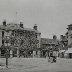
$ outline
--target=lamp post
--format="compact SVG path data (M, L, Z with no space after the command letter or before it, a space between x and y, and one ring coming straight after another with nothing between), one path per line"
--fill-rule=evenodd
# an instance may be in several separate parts
M6 68L8 68L8 62L9 50L7 48L5 56L6 58Z
M8 68L8 64L9 52L9 45L8 47L9 40L7 36L6 36L5 40L6 46L5 45L6 49L5 57L6 59L6 68Z

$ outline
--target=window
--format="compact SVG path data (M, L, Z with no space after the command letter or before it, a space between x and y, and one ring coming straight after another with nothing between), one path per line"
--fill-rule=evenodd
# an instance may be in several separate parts
M14 31L12 31L11 35L15 36L14 35Z
M72 35L71 33L71 37L72 39Z
M19 45L23 45L23 42L25 41L21 40L21 44Z
M4 31L2 31L2 37L4 37Z
M37 35L36 33L36 37L37 39Z
M4 44L4 40L2 40L2 44Z
M36 50L36 54L37 56L37 52Z

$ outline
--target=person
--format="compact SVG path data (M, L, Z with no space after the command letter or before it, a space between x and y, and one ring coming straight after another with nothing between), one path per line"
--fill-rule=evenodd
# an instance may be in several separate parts
M53 63L53 52L51 50L50 55L50 62Z
M56 58L57 60L56 55L56 51L53 51L53 62L56 62Z
M51 62L52 64L53 60L53 53L54 52L50 51L48 53L48 62Z
M50 53L48 51L48 62L50 62Z

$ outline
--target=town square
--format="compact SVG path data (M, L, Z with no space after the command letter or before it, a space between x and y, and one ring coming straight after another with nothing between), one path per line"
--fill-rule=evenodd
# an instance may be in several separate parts
M9 68L5 68L5 66L1 67L0 68L0 72L72 72L72 59L67 59L69 60L65 59L59 58L61 59L58 58L56 63L48 63L48 62L47 58L11 58L13 59L9 59ZM0 59L0 64L3 63L1 64L5 65L5 59Z
M6 0L0 0L0 72L72 72L72 4L72 0L10 0L4 1Z

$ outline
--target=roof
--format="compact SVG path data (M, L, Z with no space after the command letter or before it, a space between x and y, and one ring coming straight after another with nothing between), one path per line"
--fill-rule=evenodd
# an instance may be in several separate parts
M24 30L33 31L37 33L42 33L37 30L29 28L24 28Z
M70 29L72 29L72 24L68 25L68 29L67 27L68 31Z
M6 26L0 25L0 29L3 30L22 30L33 31L37 33L42 33L37 30L29 28L23 28L25 27L21 28L20 25L21 24L12 23L7 24Z
M41 44L58 44L57 40L45 38L41 38Z
M67 26L72 26L72 24L71 24Z

